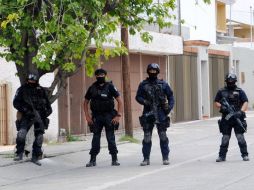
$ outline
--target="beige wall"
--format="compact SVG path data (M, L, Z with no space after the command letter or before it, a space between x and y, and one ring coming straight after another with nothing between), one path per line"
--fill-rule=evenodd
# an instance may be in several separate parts
M250 28L245 28L247 29L235 29L234 31L234 35L235 37L244 38L250 38L251 34L250 36Z
M222 32L226 33L226 7L224 3L216 2L216 6L217 18L217 30L218 32Z
M80 72L70 78L69 85L67 89L59 99L59 124L60 128L64 128L68 133L76 135L89 133L89 130L85 121L83 109L83 101L85 93L88 88L95 80L95 78L90 78L85 75L85 71L83 68ZM166 56L158 56L143 54L136 54L132 53L130 56L131 94L132 102L132 111L133 123L134 127L140 127L139 121L138 117L142 114L142 106L137 103L135 99L137 89L140 82L147 77L146 71L147 65L154 62L159 63L161 70L159 77L165 79L166 77ZM106 69L108 73L108 79L113 81L113 83L119 91L122 96L123 92L121 69L121 61L120 57L116 57L106 61L102 59L102 68ZM124 129L123 122L123 117L120 125L120 129Z

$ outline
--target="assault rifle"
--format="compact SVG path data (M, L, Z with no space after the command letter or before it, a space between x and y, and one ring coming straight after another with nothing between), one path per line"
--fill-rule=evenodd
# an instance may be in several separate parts
M149 91L148 92L149 96L149 100L151 103L151 111L148 112L144 114L144 117L150 119L150 118L156 123L154 124L158 124L160 123L159 118L158 108L162 107L162 105L166 104L166 98L161 96L160 89L158 86L154 85L153 85L151 90Z
M236 111L234 107L232 105L231 107L224 96L221 101L220 100L221 105L225 107L228 113L225 118L226 121L227 119L227 121L231 119L231 118L235 120L238 126L242 128L244 131L245 133L246 131L246 130L244 126L243 125L243 124L239 118L235 116Z
M43 129L45 129L45 125L42 119L41 118L40 114L39 113L35 108L31 99L28 93L25 93L26 97L26 98L23 99L25 100L27 104L31 106L34 117L33 116L34 122L35 122L39 124L39 129L45 130Z

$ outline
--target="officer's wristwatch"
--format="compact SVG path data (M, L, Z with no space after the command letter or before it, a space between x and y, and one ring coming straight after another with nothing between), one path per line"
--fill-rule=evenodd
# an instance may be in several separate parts
M120 117L123 116L119 113L118 112L116 116Z

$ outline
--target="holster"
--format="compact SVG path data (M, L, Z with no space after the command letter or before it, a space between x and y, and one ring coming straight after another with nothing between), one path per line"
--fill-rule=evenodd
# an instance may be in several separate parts
M218 121L218 124L220 133L223 133L223 128L222 123L220 118Z
M140 124L142 127L145 126L146 122L146 117L143 115L139 117Z
M165 128L169 128L170 126L170 117L167 116L165 121L163 122L163 126L165 126Z
M19 131L21 127L21 123L22 113L18 111L17 110L16 117L16 121L15 122L17 131Z
M48 129L48 128L50 121L48 118L44 118L46 119L43 119L44 125L45 130Z
M170 127L170 117L166 117L166 118L163 122L159 122L161 123L157 125L158 130L168 130L166 129Z
M147 118L145 115L143 115L139 117L140 124L143 128L143 130L149 130L149 126Z

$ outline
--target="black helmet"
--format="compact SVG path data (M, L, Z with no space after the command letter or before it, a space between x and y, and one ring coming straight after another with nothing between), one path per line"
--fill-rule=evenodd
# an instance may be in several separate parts
M158 64L156 63L152 63L148 65L147 68L147 74L149 70L153 70L152 69L157 71L157 73L160 73L160 68Z
M29 73L27 77L27 80L35 81L38 82L39 78L38 74L33 73Z
M226 75L225 80L226 83L235 83L237 80L237 76L235 74L231 73L230 73Z
M101 68L99 69L97 69L94 74L94 75L98 75L103 74L107 75L107 71Z

